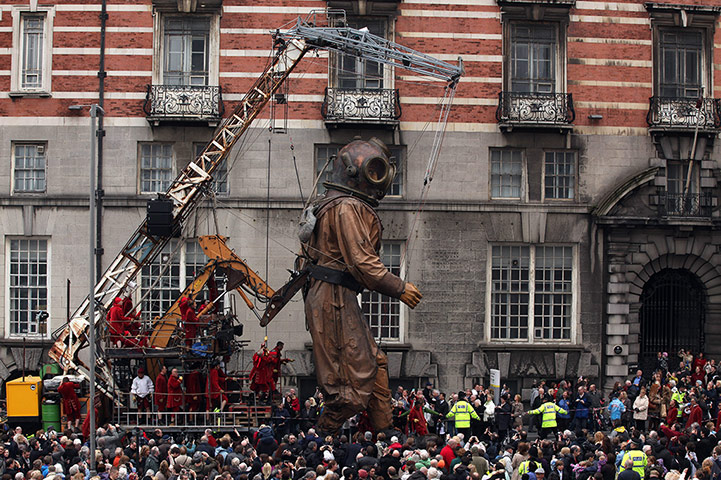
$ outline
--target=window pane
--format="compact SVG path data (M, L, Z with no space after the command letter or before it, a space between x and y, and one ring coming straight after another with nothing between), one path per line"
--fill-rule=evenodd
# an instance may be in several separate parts
M14 193L41 193L46 191L45 169L46 165L45 148L45 144L14 144L14 167L13 171L14 181Z
M491 262L491 337L495 339L527 339L528 316L530 251L529 247L509 246L493 246Z
M552 339L569 340L571 332L571 310L573 296L572 285L573 254L571 247L535 247L536 258L535 273L534 318L535 339Z
M21 88L34 89L42 88L43 43L44 41L44 25L45 17L34 15L23 15L22 20Z
M671 97L682 97L693 98L698 96L702 82L701 67L701 61L703 53L703 44L701 32L692 30L679 30L666 30L661 34L660 57L662 63L659 67L660 74L659 95Z
M207 52L210 28L210 20L206 17L190 17L172 17L166 18L164 35L165 39L164 83L171 85L207 85L208 77L208 57Z
M155 193L167 191L173 179L173 157L171 144L154 144L141 144L140 175L141 193Z
M555 58L557 49L556 34L556 27L545 24L514 24L511 29L511 90L518 93L549 93L555 91Z
M364 291L361 295L361 307L368 321L372 333L377 340L394 341L400 340L401 311L400 306L400 300L382 295L376 292ZM383 241L381 249L381 260L394 275L401 275L401 254L402 242Z
M142 316L144 321L149 321L165 313L180 295L180 263L179 252L175 253L178 243L178 239L171 239L158 256L148 265L142 268L141 295L145 299L142 303Z
M491 150L491 194L492 198L520 198L523 173L521 150L504 150Z
M575 152L560 152L546 152L545 157L544 182L545 184L545 198L550 199L573 199L575 192L575 169L576 157Z
M10 335L37 334L42 332L37 317L37 313L48 310L47 266L48 258L47 254L48 240L23 239L21 240L10 240L9 298L10 302Z

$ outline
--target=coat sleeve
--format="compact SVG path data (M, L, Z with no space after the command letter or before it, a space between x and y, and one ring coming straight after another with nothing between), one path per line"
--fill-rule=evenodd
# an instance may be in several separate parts
M333 211L336 217L334 222L338 227L338 242L344 261L355 279L369 289L394 298L399 298L405 289L405 282L397 276L391 273L381 261L376 250L376 246L380 235L380 227L375 216L370 212L364 210L368 208L359 201L347 201L339 204Z

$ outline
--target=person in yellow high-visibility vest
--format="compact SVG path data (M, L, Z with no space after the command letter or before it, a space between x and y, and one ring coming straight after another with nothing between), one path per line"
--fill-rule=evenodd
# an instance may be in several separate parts
M539 438L543 440L547 437L549 431L553 433L555 438L558 434L557 422L556 418L558 413L567 414L568 412L551 401L551 397L546 397L545 403L543 403L539 408L527 412L531 415L536 415L541 414L541 428L539 432Z
M464 441L468 441L471 436L471 418L480 421L480 418L474 409L469 403L465 401L465 392L458 392L458 401L453 406L446 416L448 419L455 419L455 424L456 430L464 435Z
M629 468L626 465L632 465L630 469L638 473L641 479L643 480L645 477L646 468L648 461L647 455L643 451L639 449L639 444L632 440L629 444L629 450L624 455L621 461L620 473Z

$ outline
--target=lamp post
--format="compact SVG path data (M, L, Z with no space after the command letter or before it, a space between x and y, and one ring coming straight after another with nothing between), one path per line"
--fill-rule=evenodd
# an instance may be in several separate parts
M95 334L95 307L94 288L96 280L95 263L95 225L96 219L95 214L96 164L97 110L105 114L104 110L97 103L88 105L70 105L69 110L81 110L88 107L90 111L90 163L89 230L89 272L88 321L90 352L90 370L89 374L90 392L90 404L87 410L90 417L90 433L89 437L90 449L90 474L95 476L96 470L95 454L96 446L95 392L96 345Z

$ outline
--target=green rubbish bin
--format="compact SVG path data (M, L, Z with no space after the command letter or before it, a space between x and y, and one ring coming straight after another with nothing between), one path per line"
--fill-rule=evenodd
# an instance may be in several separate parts
M42 366L41 369L41 378L45 378L45 374L59 375L61 372L59 365L55 363L51 364L47 364Z
M61 411L59 403L43 403L41 407L41 418L43 426L43 429L47 430L48 426L53 426L56 431L60 431L61 419Z

